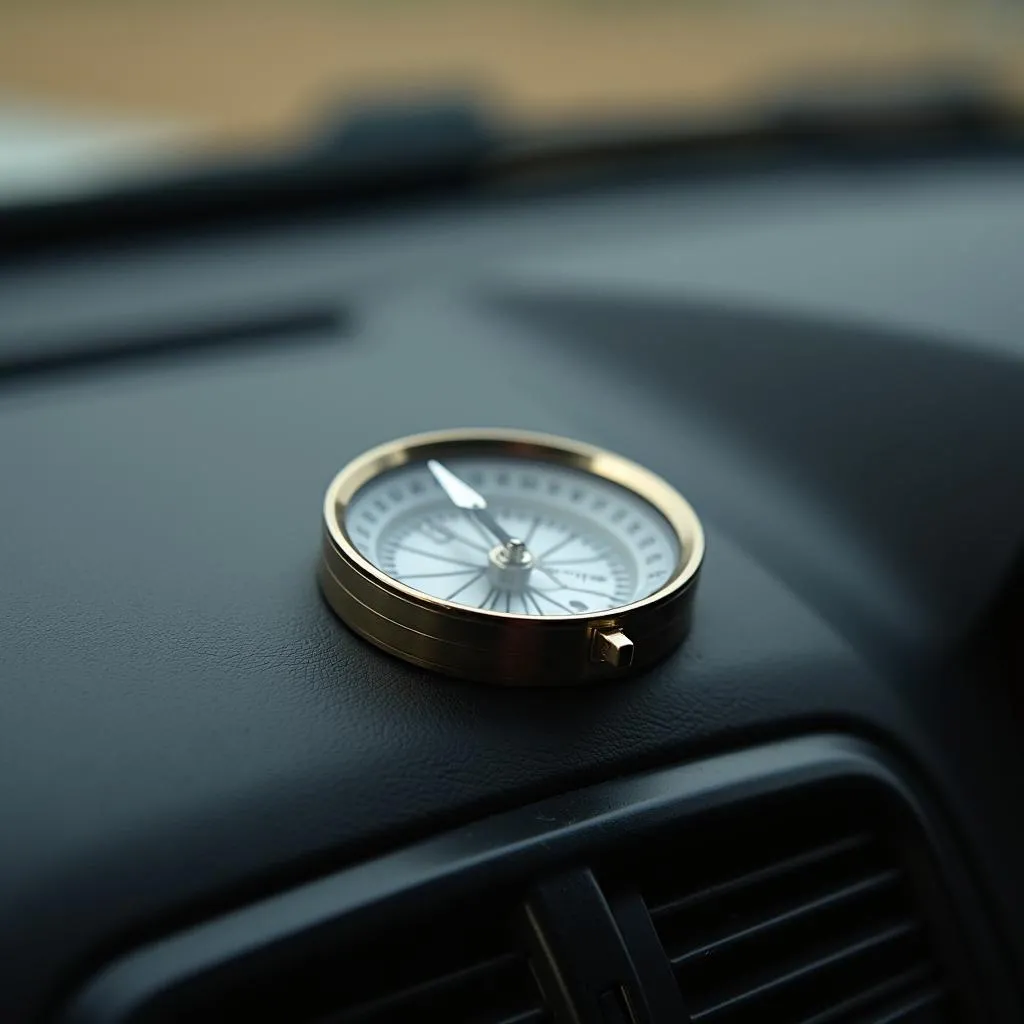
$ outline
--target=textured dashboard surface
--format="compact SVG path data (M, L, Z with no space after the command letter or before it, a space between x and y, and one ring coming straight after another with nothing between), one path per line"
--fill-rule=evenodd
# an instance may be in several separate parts
M338 320L257 344L0 378L0 814L0 1019L18 1022L46 1007L100 960L179 923L456 822L627 771L823 725L873 735L915 765L922 787L938 793L1006 926L1024 915L1024 840L1016 824L1024 762L1000 697L966 674L939 668L994 595L1023 539L1024 302L1015 270L1024 264L1024 188L1018 167L958 166L895 173L826 171L713 186L666 186L459 207L7 268L0 277L0 352L11 355L80 338L141 338L180 325L201 330L282 310L338 309ZM322 603L314 582L322 491L337 467L371 444L425 428L488 424L548 430L617 449L674 481L704 516L709 549L691 639L677 655L629 685L564 691L503 691L443 680L385 657L344 631Z

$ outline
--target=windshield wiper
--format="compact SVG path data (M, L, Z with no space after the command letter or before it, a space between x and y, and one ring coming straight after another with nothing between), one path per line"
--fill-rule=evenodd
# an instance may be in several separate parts
M961 71L858 79L814 79L767 96L760 103L745 103L732 109L686 118L669 117L554 129L523 139L511 149L517 159L548 159L633 160L655 156L756 154L757 150L843 153L875 151L890 155L899 148L911 153L937 144L945 149L972 144L1018 144L1024 141L1024 107L980 76Z
M1017 153L1024 141L1023 109L982 79L963 73L876 79L870 84L809 83L783 96L715 115L563 125L539 129L503 125L469 101L458 97L370 105L350 111L298 146L264 155L247 155L126 182L113 189L0 209L0 243L15 249L155 229L182 228L219 221L256 221L306 210L360 208L376 200L393 201L541 177L550 181L553 175L623 170L668 157L678 170L692 157L740 158L744 166L757 166L756 156L766 153L913 154L970 147L999 147Z
M265 216L277 210L329 205L338 206L373 198L452 188L474 178L484 158L494 152L497 144L490 121L472 104L455 99L407 104L372 105L356 110L297 145L268 152L248 152L234 157L197 160L70 195L26 201L0 209L0 245L76 238L94 233L122 232L227 219Z

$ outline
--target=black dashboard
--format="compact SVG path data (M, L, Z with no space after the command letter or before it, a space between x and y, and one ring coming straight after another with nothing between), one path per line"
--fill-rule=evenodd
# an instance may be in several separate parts
M513 1008L452 1003L447 1020L504 1020L815 1020L832 974L801 1001L738 1002L721 987L740 970L727 960L705 992L684 954L658 959L673 944L650 911L694 896L651 897L644 886L667 871L652 851L702 847L729 855L672 861L716 894L732 879L849 843L867 829L910 878L953 1016L911 999L908 1015L853 1002L823 1020L1019 1020L1024 949L1024 757L1015 684L977 645L1013 578L1024 535L1024 296L1024 178L1016 158L790 165L732 177L665 175L580 189L550 187L240 228L221 227L9 258L0 269L0 813L0 1020L389 1020L398 979L352 994L384 961L425 964L423 950L489 948L497 917L515 919L511 943L530 963L529 979L483 983ZM487 425L540 429L602 445L653 468L690 498L707 528L707 553L690 637L678 653L625 685L507 690L446 680L388 657L347 632L326 608L315 582L320 501L331 475L358 452L396 436L439 427ZM766 947L754 947L750 993L769 985ZM844 977L860 993L887 980L866 970ZM875 919L850 924L854 947Z

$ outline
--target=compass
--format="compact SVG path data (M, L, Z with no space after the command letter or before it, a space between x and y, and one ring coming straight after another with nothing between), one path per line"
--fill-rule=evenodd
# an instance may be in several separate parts
M703 529L690 504L668 483L637 464L599 448L558 437L515 430L463 429L411 436L374 448L350 462L333 480L325 496L321 586L332 608L352 629L382 649L416 664L455 676L505 684L556 685L619 677L665 657L685 636L704 548Z

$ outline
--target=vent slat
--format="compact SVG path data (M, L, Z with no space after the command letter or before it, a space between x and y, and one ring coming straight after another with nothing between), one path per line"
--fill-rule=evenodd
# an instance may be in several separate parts
M519 993L515 992L516 971L525 967L524 959L512 952L440 976L428 978L418 984L398 989L379 998L359 1003L320 1020L317 1024L367 1024L371 1022L421 1019L425 1013L445 1009L447 1019L480 1021L489 1024L531 1024L545 1020L545 1015L539 1005L509 1005Z
M897 826L890 809L860 791L841 788L759 803L744 811L708 817L704 831L689 830L631 857L621 870L637 883L693 1024L951 1024L960 1000L946 985L945 973L936 958L925 908L918 903L917 873L925 868L912 854L908 832Z
M547 1020L547 1016L543 1009L539 1008L527 1010L517 1014L499 1019L495 1018L492 1024L542 1024Z
M691 1018L693 1022L714 1020L760 999L772 996L780 990L794 986L813 975L831 969L869 953L875 952L906 937L919 929L916 921L903 921L890 926L775 976L761 983L720 1000L715 1003L692 1014Z
M891 1002L894 997L911 990L916 992L934 973L930 965L919 965L868 988L851 997L831 1006L826 1010L802 1019L799 1024L842 1024L858 1018L852 1016L866 1009Z
M812 915L827 912L859 898L892 885L900 878L901 873L896 869L888 869L801 904L731 933L670 957L673 968L679 968L691 962L722 951L734 945L761 936Z
M393 1006L426 998L439 998L461 987L477 984L488 975L497 973L514 963L516 959L512 953L441 976L431 978L419 984L395 991L386 996L351 1009L344 1015L346 1020L360 1020L386 1010Z
M937 1011L945 997L943 990L937 987L910 998L900 1006L883 1012L880 1016L871 1017L865 1024L910 1024L915 1021L922 1022L933 1021L937 1018L932 1011Z
M426 1019L431 1019L429 1015L425 1018L424 1011L405 1009L400 1005L376 1008L371 1015L344 1013L319 1020L315 1024L347 1024L351 1021L385 1020L391 1022L408 1020L410 1024ZM546 1012L539 1007L492 1016L483 1014L472 1017L473 1023L500 1024L544 1024L548 1019Z
M394 1004L375 1006L372 1011L345 1012L318 1019L314 1024L349 1024L353 1022L385 1021L389 1023L408 1020L411 1024L429 1018L429 1011L404 1007L399 1000ZM531 1008L492 1015L482 1012L465 1019L475 1024L544 1024L549 1020L544 1008L538 1007Z
M416 907L384 928L315 933L300 950L271 960L262 970L197 993L191 1003L176 999L189 1013L161 1014L160 1020L188 1020L190 1024L224 1024L235 1021L262 1021L301 1024L415 1024L434 1019L452 1024L550 1024L550 1016L532 967L528 949L516 925L513 902L507 898L449 901L443 914Z
M656 927L663 918L686 912L701 904L816 866L833 858L867 848L872 841L868 834L856 834L774 862L768 865L670 901L648 908Z

